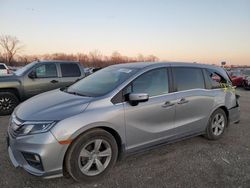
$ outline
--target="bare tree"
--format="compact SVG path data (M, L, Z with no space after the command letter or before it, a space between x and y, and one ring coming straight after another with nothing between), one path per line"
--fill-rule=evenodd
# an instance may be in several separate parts
M146 59L146 61L153 62L159 61L159 58L153 55L149 55Z
M119 52L115 51L114 51L111 56L110 59L112 63L117 64L115 63L120 63L124 62L124 59Z
M2 53L0 51L0 62L4 62L4 57Z
M144 55L140 54L138 54L137 57L137 61L140 62L144 62L145 60L145 59Z
M102 60L102 55L100 51L98 50L94 50L90 52L89 53L89 57L91 61L96 62L94 61L98 62L101 62Z
M32 55L18 55L18 53L15 57L15 61L11 61L12 65L16 65L18 66L27 64L33 61L42 60L57 60L74 61L78 61L82 64L87 67L105 67L114 64L126 63L137 62L152 62L160 60L155 56L153 55L146 56L141 54L135 57L131 57L125 56L116 51L114 51L110 56L102 55L101 51L95 50L94 51L87 53L79 53L75 54L59 53L48 54ZM4 61L4 59L1 60L1 51L0 53L0 61ZM5 54L2 54L2 58L3 56Z
M12 62L15 55L22 50L24 46L20 44L22 43L16 38L18 37L7 35L4 35L0 36L0 45L3 49L7 64L12 65Z

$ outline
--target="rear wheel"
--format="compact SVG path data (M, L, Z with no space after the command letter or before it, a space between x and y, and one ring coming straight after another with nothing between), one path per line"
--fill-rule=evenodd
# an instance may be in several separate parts
M70 147L65 159L65 163L66 169L71 176L77 181L82 182L87 182L94 181L106 174L109 169L115 164L118 154L118 150L116 142L113 136L109 133L101 129L94 129L88 132L87 132L74 141Z
M220 138L223 134L228 122L227 117L223 109L218 109L211 115L206 131L206 135L205 135L208 139L212 140L216 140Z
M12 113L15 108L19 103L19 101L15 94L14 94L10 92L1 92L0 95L0 115L8 115Z

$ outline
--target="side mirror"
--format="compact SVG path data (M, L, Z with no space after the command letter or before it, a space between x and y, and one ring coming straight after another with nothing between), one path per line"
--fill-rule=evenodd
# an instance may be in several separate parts
M132 106L138 105L138 103L143 102L145 102L149 100L149 95L146 93L132 93L130 94L129 95L129 101Z
M34 71L33 71L29 73L28 77L32 79L37 78L36 72Z

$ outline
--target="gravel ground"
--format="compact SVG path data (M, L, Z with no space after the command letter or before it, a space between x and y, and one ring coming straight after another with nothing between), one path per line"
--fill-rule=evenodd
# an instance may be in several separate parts
M230 126L226 131L222 139L215 141L209 141L200 136L157 148L146 152L131 156L117 163L116 165L106 177L92 184L80 184L75 182L69 178L59 178L46 180L32 176L20 169L15 169L10 162L8 157L5 138L9 116L0 117L0 187L67 187L158 187L221 187L250 187L250 96L250 91L239 90L241 107L241 122Z

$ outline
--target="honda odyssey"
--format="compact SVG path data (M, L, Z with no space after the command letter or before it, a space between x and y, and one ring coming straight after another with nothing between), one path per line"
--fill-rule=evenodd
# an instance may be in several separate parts
M221 138L229 123L238 123L240 114L238 98L227 74L221 67L191 63L130 63L110 66L99 71L83 79L68 87L55 90L40 94L20 104L14 111L10 119L7 138L9 157L15 167L21 167L31 174L48 178L56 177L68 174L78 181L93 181L107 173L121 156L144 150L192 136L202 135L211 140L215 140Z

